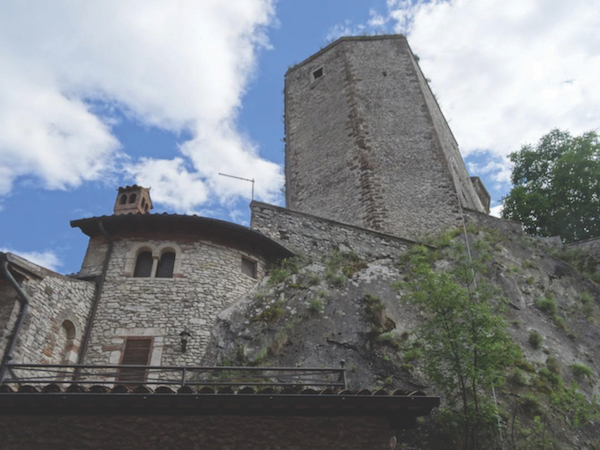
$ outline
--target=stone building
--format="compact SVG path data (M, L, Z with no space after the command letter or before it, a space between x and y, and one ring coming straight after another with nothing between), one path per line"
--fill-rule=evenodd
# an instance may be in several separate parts
M126 383L136 376L149 377L147 369L120 367L129 365L181 367L199 365L210 341L210 333L218 314L250 291L266 274L268 266L299 253L317 257L338 249L375 257L393 257L402 254L420 238L459 224L464 217L519 232L520 225L488 217L490 198L478 177L469 177L456 142L404 36L377 36L341 38L288 71L285 85L286 175L286 208L253 201L251 228L205 217L150 213L152 206L149 189L138 186L119 188L113 215L76 220L70 223L91 238L79 274L62 276L11 254L0 254L0 349L3 353L1 380L10 380L17 364L80 364L98 367L112 384ZM412 396L412 410L406 406L400 394L389 407L384 396L376 401L367 397L347 400L354 405L344 410L337 399L319 399L306 410L330 410L331 427L347 430L343 436L331 433L310 448L362 448L351 431L362 429L355 420L341 417L353 410L353 416L373 416L366 440L372 443L381 438L382 418L409 419L428 413L436 402ZM28 414L35 405L50 409L57 407L51 400L16 400L10 397L12 411ZM259 395L252 401L230 404L233 409L253 408L266 418L279 415L264 406ZM299 416L303 399L290 396L279 408L288 416ZM223 396L200 415L222 415L227 396ZM294 433L300 420L280 421L274 426ZM230 419L207 418L201 426L211 430ZM137 400L123 400L123 410L144 408ZM62 368L62 378L78 380L76 371ZM27 430L26 419L5 422ZM162 400L153 399L146 403L159 412ZM101 429L111 429L114 419L103 419ZM68 419L57 419L51 427L67 426ZM16 448L21 440L13 435L8 448ZM94 397L90 404L106 407L104 400ZM387 448L387 437L370 448ZM272 448L289 448L273 437ZM13 388L7 387L0 399L9 399ZM318 423L303 417L308 426L318 430ZM183 422L163 419L177 429ZM224 437L230 448L260 448L252 446L236 447ZM22 372L31 378L35 366ZM73 412L86 409L73 402ZM196 402L177 395L178 402ZM152 426L147 422L141 427L151 433ZM240 430L253 425L240 421ZM48 388L48 392L64 392L59 388ZM191 443L189 434L180 444ZM83 421L79 426L90 428L90 423Z

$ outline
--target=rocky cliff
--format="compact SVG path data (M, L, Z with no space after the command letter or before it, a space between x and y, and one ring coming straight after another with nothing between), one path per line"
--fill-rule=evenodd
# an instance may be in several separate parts
M533 238L470 227L467 234L458 228L417 249L426 255L435 272L451 271L460 264L467 238L473 257L484 262L476 277L496 288L495 299L506 299L504 322L511 339L519 348L519 357L504 370L495 390L499 404L495 428L480 438L479 448L600 448L596 401L600 368L600 286L574 268L568 254ZM410 302L411 293L407 286L415 276L410 263L414 248L399 258L374 259L354 253L334 252L320 259L298 258L271 269L271 275L260 283L250 295L240 300L219 315L205 364L245 366L346 367L350 389L374 388L424 390L432 394L442 394L441 387L430 381L426 374L420 325L427 319L425 312ZM460 448L462 437L444 422L444 412L452 411L452 399L444 398L444 409L420 423L418 429L399 435L400 448ZM488 388L483 394L493 398Z

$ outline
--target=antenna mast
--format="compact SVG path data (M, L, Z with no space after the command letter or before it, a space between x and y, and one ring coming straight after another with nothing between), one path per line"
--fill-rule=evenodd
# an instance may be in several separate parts
M255 180L253 179L249 179L231 175L226 174L222 173L218 173L218 175L245 181L253 183L252 184L252 192L251 196L252 202L254 199L254 188Z

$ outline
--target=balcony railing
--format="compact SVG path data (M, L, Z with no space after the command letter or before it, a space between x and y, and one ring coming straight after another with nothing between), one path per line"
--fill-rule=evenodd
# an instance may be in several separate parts
M347 388L346 372L344 368L300 368L278 367L235 367L221 366L215 367L193 366L102 365L60 365L38 364L7 364L7 374L0 384L35 385L50 384L111 385L186 386L233 386L282 387Z

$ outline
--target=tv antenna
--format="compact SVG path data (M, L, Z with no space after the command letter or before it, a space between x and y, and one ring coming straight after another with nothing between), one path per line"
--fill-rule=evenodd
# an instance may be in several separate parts
M251 196L252 202L254 199L254 188L255 180L253 179L249 179L231 175L226 174L222 173L218 173L218 175L245 181L253 183L252 184L252 192Z

